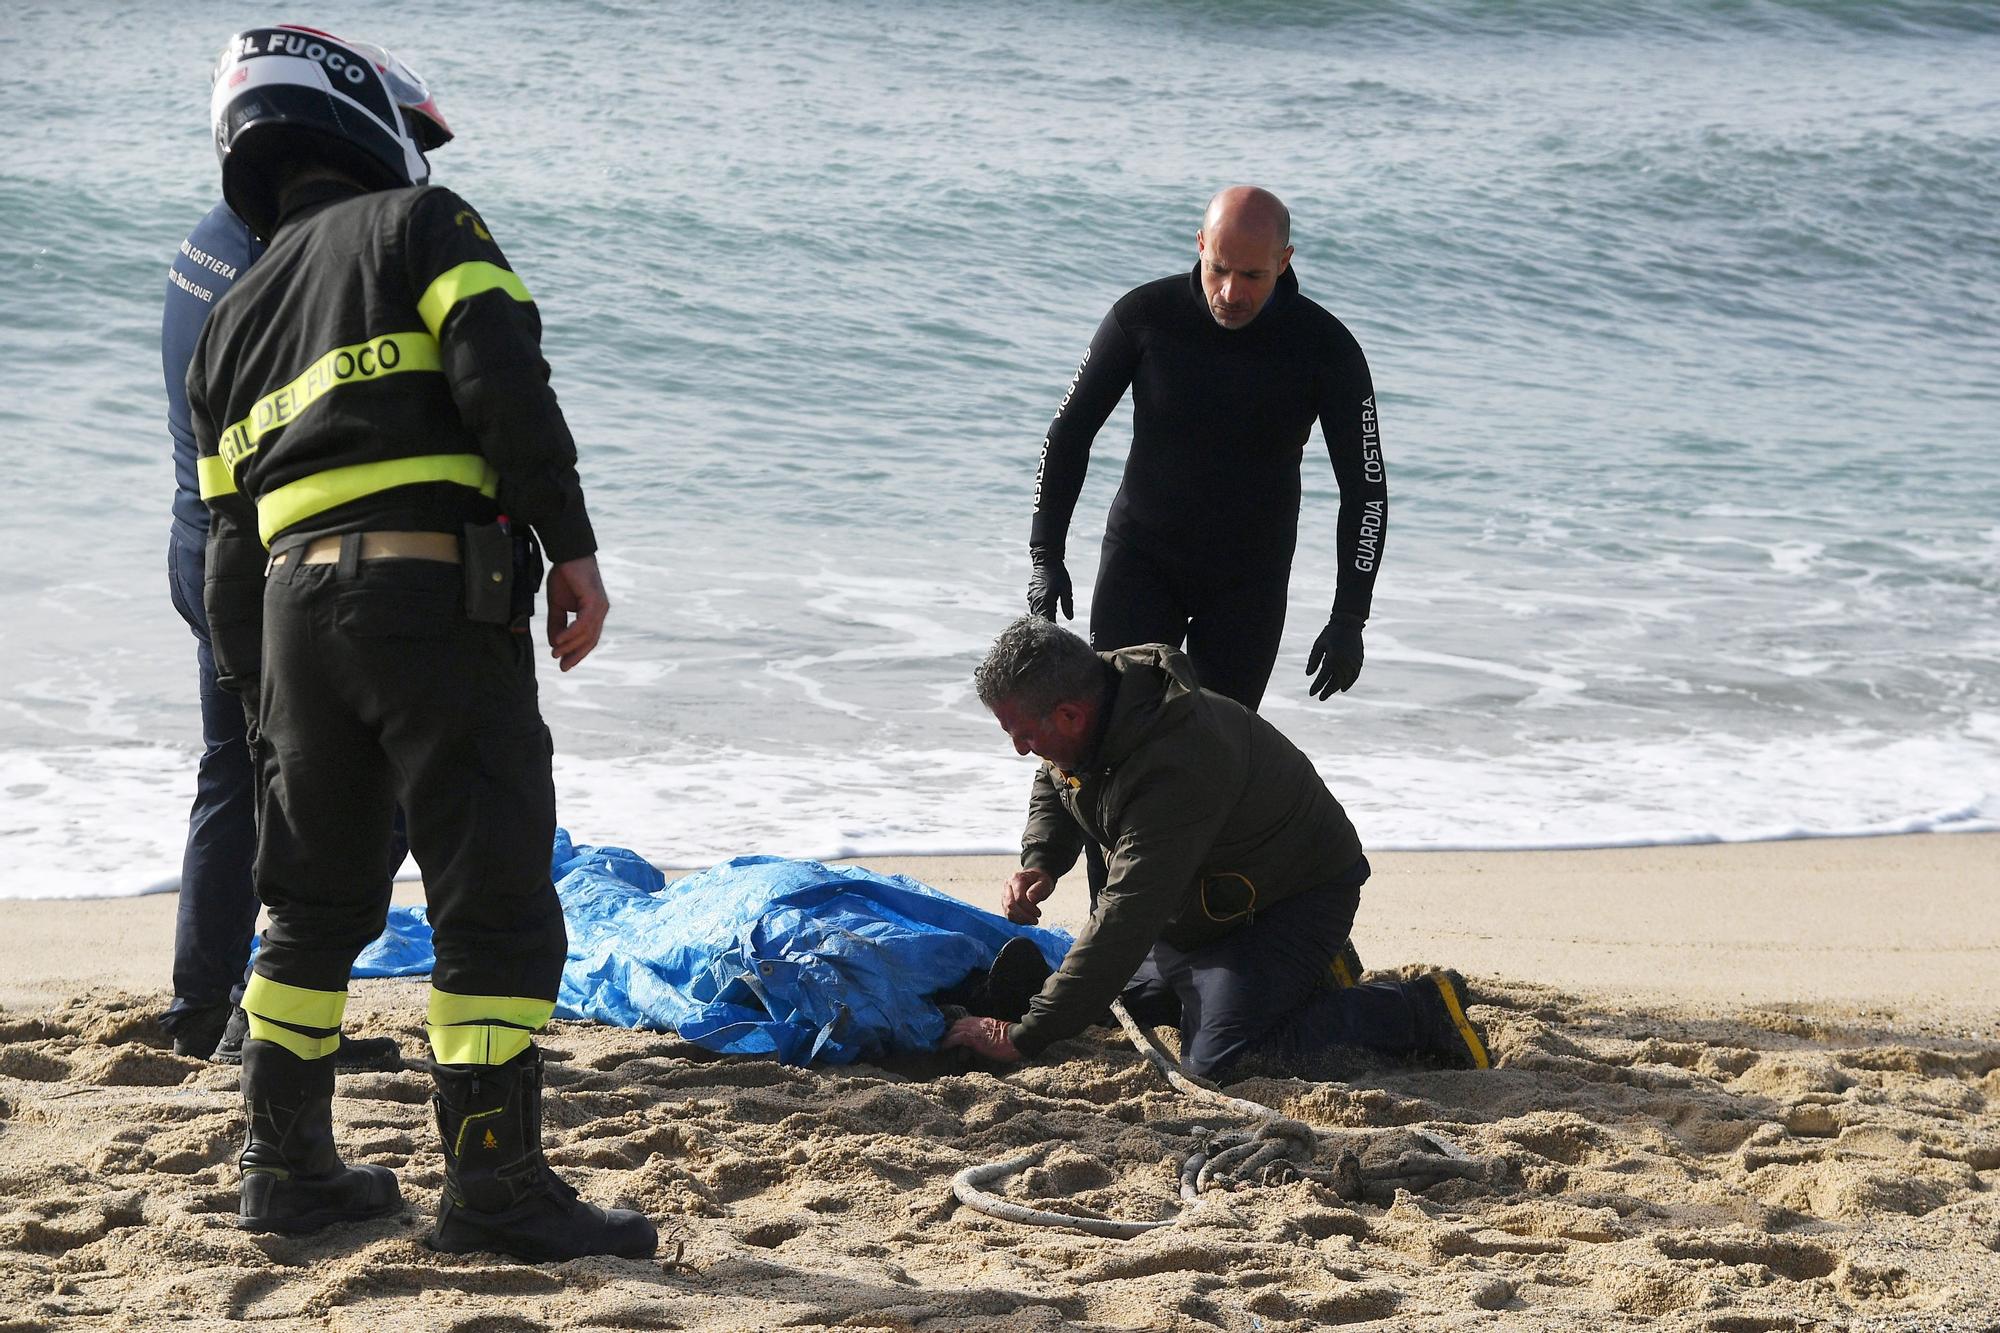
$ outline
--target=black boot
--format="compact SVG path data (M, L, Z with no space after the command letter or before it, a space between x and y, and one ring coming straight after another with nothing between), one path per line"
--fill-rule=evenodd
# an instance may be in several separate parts
M1486 1069L1492 1067L1482 1034L1472 1023L1466 1012L1470 1002L1463 976L1448 969L1427 974L1406 985L1416 1009L1417 1054L1435 1059L1442 1067L1456 1069Z
M248 1015L239 1005L233 1008L218 1042L209 1058L216 1063L238 1065L242 1064L244 1043L248 1038Z
M1025 937L1014 937L1000 949L980 988L964 1005L971 1015L1006 1019L1012 1023L1022 1019L1052 972L1037 946Z
M335 1223L383 1216L400 1208L401 1200L394 1174L379 1166L346 1167L334 1145L331 1110L335 1072L331 1059L305 1060L275 1042L254 1039L243 1042L241 1085L247 1117L246 1143L241 1157L240 1226L253 1231L295 1233L313 1231Z
M653 1224L636 1211L601 1208L583 1201L547 1164L540 1143L542 1064L541 1051L531 1048L502 1065L433 1065L438 1092L433 1101L446 1162L446 1176L431 1248L450 1253L497 1252L530 1262L559 1261L593 1255L648 1259L656 1252L657 1234Z
M231 1009L226 1003L171 1014L162 1022L168 1029L174 1054L199 1059L209 1059L227 1032Z

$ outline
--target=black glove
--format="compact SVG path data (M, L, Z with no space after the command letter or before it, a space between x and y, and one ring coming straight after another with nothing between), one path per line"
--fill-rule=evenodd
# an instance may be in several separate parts
M1055 623L1058 605L1064 618L1074 618L1071 580L1063 562L1063 550L1059 547L1034 544L1029 547L1032 570L1027 593L1027 604L1031 613Z
M1363 664L1363 619L1350 613L1335 611L1316 640L1306 666L1307 675L1315 677L1308 691L1311 696L1326 700L1333 692L1345 692L1357 679Z

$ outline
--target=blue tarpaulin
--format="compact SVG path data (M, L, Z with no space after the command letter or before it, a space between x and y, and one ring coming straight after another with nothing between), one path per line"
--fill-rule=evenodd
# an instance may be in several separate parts
M925 998L990 965L1001 946L1018 935L1031 939L1054 968L1071 942L1061 931L1019 926L902 876L765 856L743 856L670 883L642 857L622 848L577 846L558 829L551 864L570 939L556 1014L631 1028L668 1030L715 1052L773 1056L788 1064L841 1064L890 1052L933 1050L945 1031L942 1014ZM427 975L433 965L431 933L423 908L397 908L383 934L356 961L354 976Z

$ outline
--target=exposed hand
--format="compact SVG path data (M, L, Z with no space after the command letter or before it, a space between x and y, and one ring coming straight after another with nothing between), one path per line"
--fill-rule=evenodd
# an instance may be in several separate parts
M1052 622L1056 622L1058 606L1064 618L1074 618L1071 580L1063 561L1063 553L1060 548L1032 544L1029 549L1031 561L1031 575L1027 593L1027 601L1030 612Z
M1362 632L1365 621L1350 613L1335 611L1316 640L1306 666L1307 675L1316 677L1309 687L1309 695L1322 699L1330 698L1332 693L1345 691L1353 685L1362 668L1364 657Z
M547 637L554 657L559 659L561 671L567 672L588 655L598 643L609 607L608 597L601 579L595 554L554 565L547 586Z
M946 1034L942 1044L943 1048L963 1047L989 1060L1017 1063L1022 1057L1008 1036L1009 1023L1003 1019L968 1016L955 1022Z
M1003 891L1003 912L1007 919L1017 924L1037 924L1041 917L1040 904L1054 892L1055 882L1045 871L1038 869L1023 869L1010 877Z

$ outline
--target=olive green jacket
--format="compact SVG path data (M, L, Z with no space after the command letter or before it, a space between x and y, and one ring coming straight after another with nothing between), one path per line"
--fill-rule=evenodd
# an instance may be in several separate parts
M1270 723L1231 700L1196 686L1190 665L1182 652L1157 644L1102 653L1114 683L1095 752L1080 772L1066 773L1045 761L1034 778L1021 861L1058 878L1075 864L1087 837L1105 849L1109 879L1072 949L1009 1036L1024 1055L1088 1027L1123 989L1157 940L1186 951L1221 938L1249 921L1258 910L1344 877L1363 854L1356 832L1306 756Z

